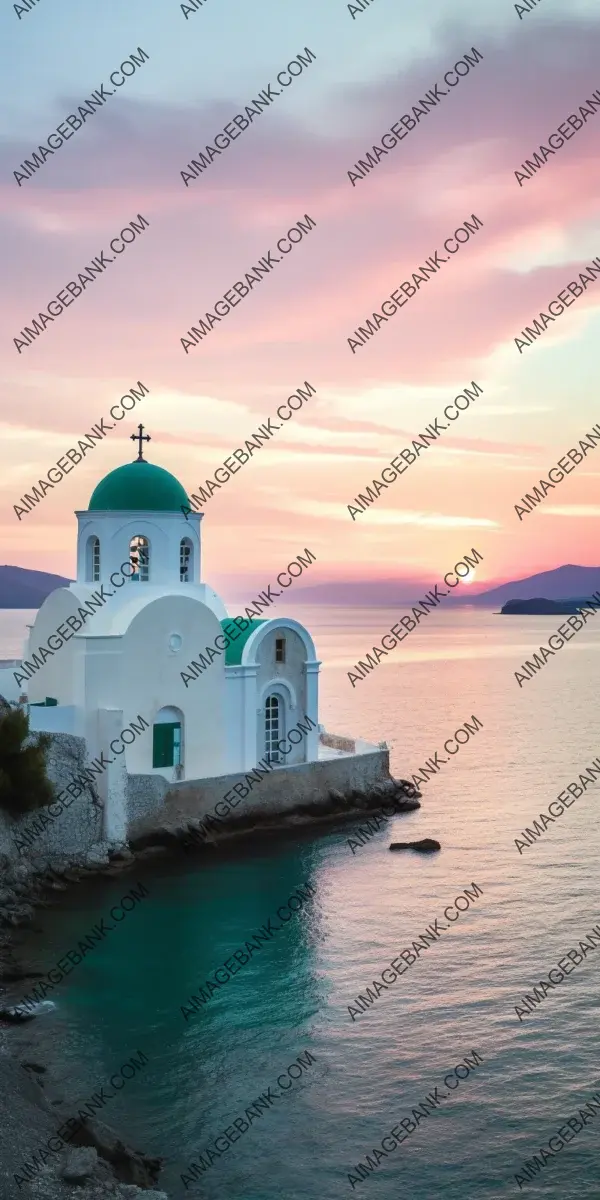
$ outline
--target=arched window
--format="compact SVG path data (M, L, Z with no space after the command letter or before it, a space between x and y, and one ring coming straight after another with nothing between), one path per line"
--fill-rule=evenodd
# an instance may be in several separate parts
M130 560L133 570L131 577L131 581L147 582L149 579L149 544L147 538L141 535L136 535L131 539L129 548L130 554Z
M100 541L98 537L94 535L88 539L86 549L86 582L100 582Z
M279 696L273 694L267 697L265 704L265 755L267 762L278 764L283 761L283 756L277 744L284 736L283 721L283 703Z
M193 582L193 546L190 538L183 538L180 543L180 582Z

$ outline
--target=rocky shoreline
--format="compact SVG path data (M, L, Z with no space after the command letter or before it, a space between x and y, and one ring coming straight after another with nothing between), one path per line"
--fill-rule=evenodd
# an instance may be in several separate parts
M85 1118L65 1149L50 1153L29 1180L19 1186L14 1178L23 1162L32 1162L32 1153L54 1135L71 1109L52 1088L43 1021L32 1020L34 1014L16 1015L13 1008L21 998L23 985L42 977L33 965L21 962L14 945L15 930L32 923L37 909L51 906L63 892L89 876L125 876L141 862L163 855L210 853L213 846L244 836L279 833L297 827L323 826L356 820L385 806L398 814L420 807L420 793L408 782L391 778L366 790L353 788L346 795L333 790L317 805L300 805L280 816L252 813L229 817L221 829L207 836L199 819L178 827L160 827L132 838L128 844L111 848L100 846L81 858L54 855L46 858L0 856L0 1120L2 1152L0 1159L0 1200L13 1200L21 1189L38 1200L132 1200L144 1196L151 1200L168 1200L167 1194L156 1187L162 1161L126 1146L115 1131L101 1121Z

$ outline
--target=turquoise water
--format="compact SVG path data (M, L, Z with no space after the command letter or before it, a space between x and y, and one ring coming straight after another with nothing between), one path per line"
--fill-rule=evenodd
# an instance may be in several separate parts
M345 673L396 619L386 610L303 610L297 614L313 631L324 663L321 719L332 731L388 740L395 774L415 772L474 713L484 726L423 789L423 809L396 819L352 856L348 827L278 838L137 871L152 893L56 990L57 1009L42 1019L55 1030L65 1078L76 1077L86 1097L139 1048L150 1063L105 1110L130 1142L167 1159L161 1182L170 1196L197 1195L213 1200L310 1200L368 1194L384 1200L492 1198L518 1194L515 1174L599 1088L598 1033L599 948L520 1024L513 1008L599 920L600 784L594 784L521 856L513 840L600 752L596 713L600 636L592 622L520 691L511 672L557 627L555 618L501 618L490 613L438 614L383 666L352 690ZM522 1190L558 1200L600 1196L600 1120L599 1115ZM48 966L63 954L132 886L129 876L79 889L39 919ZM179 1006L307 880L316 888L315 897L188 1023ZM317 1061L186 1193L179 1173L271 1085L307 1049ZM352 1023L347 1005L474 881L484 892L411 968ZM347 1175L473 1049L485 1060L417 1130L353 1190ZM439 838L443 852L433 857L388 853L388 841L424 836Z

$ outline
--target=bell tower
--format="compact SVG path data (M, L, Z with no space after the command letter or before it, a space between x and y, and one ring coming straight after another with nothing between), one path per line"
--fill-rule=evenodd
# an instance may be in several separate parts
M109 591L121 590L124 599L143 589L166 586L184 589L201 583L201 522L203 514L193 512L184 488L173 474L144 458L145 445L152 440L139 423L138 432L129 436L137 446L137 457L107 474L95 487L87 510L78 512L77 583L104 586Z

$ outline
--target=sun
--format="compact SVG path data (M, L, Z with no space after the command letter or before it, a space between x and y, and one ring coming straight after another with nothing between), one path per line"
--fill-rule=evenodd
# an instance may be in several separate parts
M468 585L472 584L475 580L475 571L471 570L467 576L463 577L461 581L464 585Z

